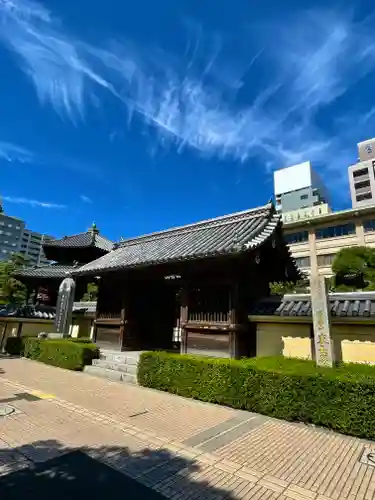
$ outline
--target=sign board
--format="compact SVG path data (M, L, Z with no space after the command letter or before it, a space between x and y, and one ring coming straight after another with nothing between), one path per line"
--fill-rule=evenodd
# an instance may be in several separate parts
M325 215L331 212L330 208L329 208L328 204L320 204L320 205L298 209L293 211L285 212L282 215L282 219L284 223L289 223L296 222L321 216L321 215Z
M55 332L63 334L63 336L68 336L72 318L72 314L75 291L76 286L75 281L71 278L65 278L61 284L59 288L58 300L57 302L55 324Z

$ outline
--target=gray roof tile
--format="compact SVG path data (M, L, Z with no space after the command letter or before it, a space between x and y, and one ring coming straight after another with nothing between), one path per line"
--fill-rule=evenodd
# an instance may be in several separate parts
M36 278L63 279L67 277L76 267L72 265L68 265L50 264L52 265L30 267L26 267L22 269L17 270L12 274L17 278Z
M83 266L74 272L75 275L126 268L202 258L241 252L258 246L271 236L280 222L280 216L276 214L273 205L270 203L262 207L212 219L135 238L122 241L108 254L90 263Z
M34 319L47 319L51 320L55 318L56 314L56 308L51 306L46 306L42 305L38 306L16 306L8 305L0 309L0 318L3 317L27 318Z
M5 306L0 306L0 318L3 317L29 318L34 319L54 319L56 315L56 306L36 305L19 306L11 305L7 305ZM92 301L88 302L74 302L73 307L73 312L77 313L82 312L91 313L95 313L96 309L96 302Z
M290 294L283 297L279 296L274 296L261 300L252 307L250 311L250 316L272 316L305 317L311 317L312 313L311 298L309 294ZM329 304L331 316L336 317L375 317L375 292L354 292L350 293L335 293L329 294Z
M59 247L66 248L89 247L95 247L103 250L108 252L112 250L113 246L113 242L110 240L100 235L97 231L89 230L89 231L75 235L70 236L66 236L60 239L56 240L51 240L43 244L44 247Z

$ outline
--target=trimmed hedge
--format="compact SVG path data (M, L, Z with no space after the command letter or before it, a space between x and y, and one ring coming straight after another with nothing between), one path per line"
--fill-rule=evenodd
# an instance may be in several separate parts
M140 385L200 400L255 412L290 421L298 421L327 427L342 433L375 440L375 367L362 365L343 365L332 369L316 367L313 362L281 358L255 358L240 360L233 360L156 352L148 352L141 355L138 371L138 380Z
M92 363L92 360L99 357L99 352L95 344L74 342L68 339L62 339L45 340L34 338L27 338L25 345L25 349L24 353L25 357L36 360L55 366L72 370L82 370L84 366Z
M7 337L5 345L5 352L11 355L24 355L24 351L26 340L29 338L37 338L35 337ZM84 337L80 338L73 338L63 339L73 342L89 344L92 344L92 339ZM62 339L48 339L51 340L56 340L60 341Z
M23 355L24 353L25 344L27 337L8 337L6 340L5 346L4 348L6 353L7 353L11 355Z

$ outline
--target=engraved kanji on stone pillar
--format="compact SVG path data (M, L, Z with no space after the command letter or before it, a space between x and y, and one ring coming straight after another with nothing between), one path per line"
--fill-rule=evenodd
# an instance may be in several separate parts
M331 324L328 297L328 285L326 277L315 274L311 278L310 282L311 290L312 311L316 362L318 366L332 367L333 363L333 350L331 334Z
M69 277L64 279L59 288L58 300L57 302L55 324L54 323L56 333L60 333L63 337L67 337L69 335L69 331L72 319L73 304L74 300L76 286L75 281Z

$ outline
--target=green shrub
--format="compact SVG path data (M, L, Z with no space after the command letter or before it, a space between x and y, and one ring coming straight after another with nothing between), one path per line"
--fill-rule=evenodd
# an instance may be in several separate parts
M25 357L43 362L52 365L72 370L82 370L84 366L92 363L92 359L99 357L99 352L95 344L72 342L68 339L55 339L51 340L33 339L27 339L25 346Z
M4 348L6 353L10 354L11 355L20 355L23 349L23 345L22 338L20 337L8 337L6 340L5 346Z
M359 365L346 365L330 369L316 367L313 362L280 358L256 358L240 360L232 360L173 354L158 352L141 354L138 372L138 380L141 385L200 400L255 412L291 421L299 421L327 427L343 433L370 439L375 439L375 367Z
M24 352L24 356L27 358L34 359L38 359L38 358L40 351L39 346L42 340L35 337L27 337L25 341Z
M11 355L19 355L23 356L24 355L25 343L28 337L8 337L4 348L7 353Z

